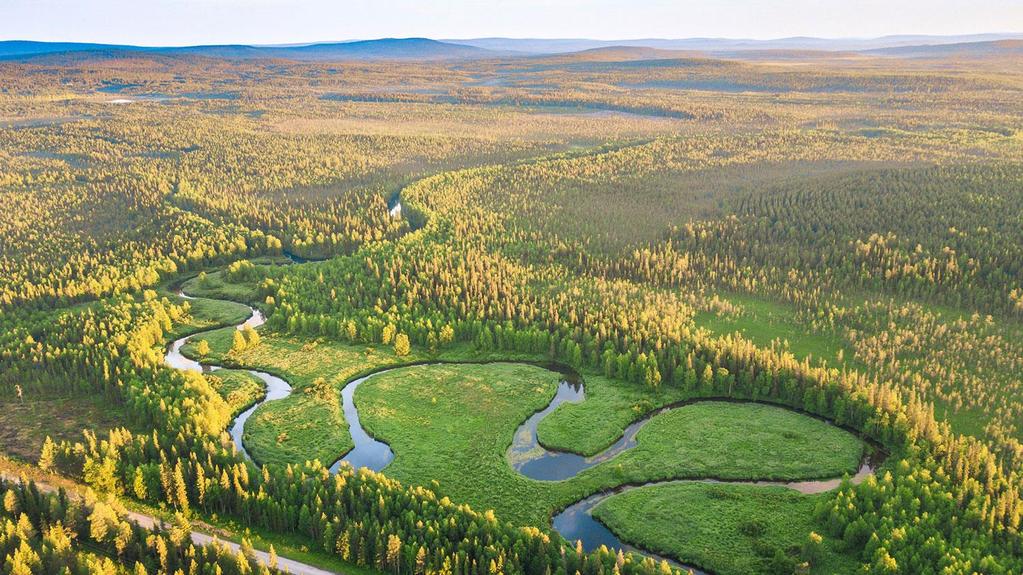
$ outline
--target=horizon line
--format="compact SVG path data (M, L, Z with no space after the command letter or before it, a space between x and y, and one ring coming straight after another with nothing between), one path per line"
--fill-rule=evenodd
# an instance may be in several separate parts
M67 39L57 40L43 40L27 38L16 38L0 39L0 42L28 42L50 44L86 44L141 48L186 48L232 46L260 48L285 47L294 47L389 40L429 40L448 43L487 40L540 41L638 42L643 41L693 41L698 40L713 41L752 42L766 43L793 40L848 41L873 41L891 38L914 37L940 39L948 39L979 36L1023 36L1023 31L1000 31L998 32L973 32L949 34L935 34L911 32L870 36L825 36L797 35L765 38L718 36L700 36L666 37L650 36L626 38L571 37L511 36L480 36L453 38L422 36L382 36L378 37L329 40L284 42L267 44L255 42L235 42L155 45Z

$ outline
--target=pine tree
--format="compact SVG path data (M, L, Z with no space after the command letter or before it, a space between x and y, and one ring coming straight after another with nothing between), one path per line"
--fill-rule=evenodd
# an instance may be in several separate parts
M42 447L38 464L41 469L45 471L49 471L54 470L56 450L56 445L49 436L47 436Z
M394 345L394 352L399 357L403 357L409 355L410 351L410 344L408 336L403 333L399 333L395 336Z
M203 339L197 342L196 347L196 353L200 358L204 358L208 356L210 352L210 346L207 340Z
M246 349L247 342L244 336L240 330L234 330L232 338L232 343L231 352L235 354L240 353Z
M175 466L173 474L173 480L174 496L173 501L175 506L183 512L187 514L189 507L187 484L183 475L181 461L179 460Z

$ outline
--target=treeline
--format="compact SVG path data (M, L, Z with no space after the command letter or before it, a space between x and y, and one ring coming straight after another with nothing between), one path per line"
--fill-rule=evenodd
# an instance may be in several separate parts
M144 501L168 503L181 512L198 511L233 517L246 525L306 537L323 550L352 563L395 573L451 573L484 575L497 572L513 574L578 573L589 575L600 573L646 574L665 572L667 565L601 550L587 555L539 529L518 527L498 521L492 512L479 513L423 487L408 487L365 469L356 472L347 466L334 475L317 462L272 471L268 465L259 471L236 455L228 438L182 436L161 440L154 436L134 436L127 432L116 432L106 441L79 446L49 444L42 465L83 479L110 492L129 494Z
M189 523L182 515L171 529L145 529L127 519L119 505L98 500L90 502L72 498L62 489L57 492L43 492L32 482L0 480L0 568L0 572L12 575L51 574L74 575L132 575L189 573L199 575L269 575L279 573L277 569L258 561L246 542L236 552L221 544L197 545L192 543Z

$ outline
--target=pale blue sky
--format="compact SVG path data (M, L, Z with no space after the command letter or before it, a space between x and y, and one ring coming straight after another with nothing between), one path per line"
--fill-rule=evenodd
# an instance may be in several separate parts
M583 37L600 39L714 37L747 38L773 38L801 35L825 37L870 37L892 34L956 34L990 32L1023 32L1023 0L0 0L0 39L88 41L148 45L178 45L204 43L277 43L416 36L451 38L494 36L523 37Z

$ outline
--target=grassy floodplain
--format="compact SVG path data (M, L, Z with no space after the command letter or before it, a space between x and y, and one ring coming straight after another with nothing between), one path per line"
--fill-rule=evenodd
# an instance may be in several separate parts
M509 466L504 454L519 423L551 401L560 375L540 367L518 363L414 365L372 377L357 390L356 399L364 427L373 435L389 443L397 455L386 474L411 484L436 485L442 494L482 509L494 509L498 516L519 524L548 525L550 516L560 508L588 494L623 484L678 478L716 478L738 480L793 480L833 477L856 470L864 445L849 433L779 407L707 401L681 407L653 418L638 435L638 446L567 481L542 483L522 476ZM352 446L338 403L340 387L361 373L414 361L428 361L430 356L419 353L400 359L386 346L359 346L265 334L259 346L239 353L230 352L230 328L207 335L213 359L280 374L296 387L291 397L262 406L248 421L244 442L258 460L295 463L315 458L331 462ZM586 375L587 400L562 406L542 422L538 436L543 445L588 454L599 452L619 436L626 425L656 407L679 401L682 395L616 386L602 375ZM809 535L810 518L794 519L811 507L810 498L795 494L789 516L779 504L767 524L789 536L770 540L771 549L784 547L780 542ZM698 553L698 542L680 549L664 550L667 555L709 566L717 560ZM475 352L464 348L433 356L450 361L471 361ZM626 532L634 543L660 550L659 541Z
M802 548L818 527L814 519L814 508L826 495L803 495L787 488L720 484L682 483L649 487L610 497L594 509L594 516L617 533L622 539L667 556L677 557L721 575L735 575L760 572L775 573L791 573L795 562L790 558L791 550ZM834 545L823 544L815 556L815 572L835 574L857 572L857 564L848 554L840 552Z
M184 299L170 294L168 297L174 301L181 302L187 302L189 313L185 320L174 325L166 338L175 339L199 332L240 323L246 320L250 314L249 309L244 305L230 301L204 298Z
M591 493L619 485L675 478L770 479L802 479L839 476L856 470L864 445L848 433L811 418L771 406L714 402L697 403L654 417L640 433L636 447L567 481L543 482L524 478L510 467L504 456L515 429L527 416L545 406L553 395L557 375L540 368L518 364L416 366L385 373L366 381L355 393L363 425L375 436L389 443L397 456L385 470L389 475L411 483L427 484L437 480L441 493L479 508L494 509L499 516L520 524L545 525L553 512ZM812 502L786 509L782 505L770 521L773 529L785 529L785 523L812 507ZM689 547L683 552L673 548L670 556L692 560L698 556ZM796 531L813 523L809 515L796 523ZM633 541L644 545L647 539L639 537Z
M509 466L504 456L515 430L529 415L545 406L553 396L557 375L541 368L517 364L415 366L382 374L365 382L355 393L363 424L373 435L389 443L397 456L386 472L407 481L424 484L435 478L444 493L496 511L514 522L544 525L552 512L587 494L625 483L639 483L669 478L788 479L831 477L857 469L863 444L846 432L778 407L712 402L689 405L654 418L638 435L638 446L565 482L539 482L521 476ZM475 473L464 474L465 468L475 469Z

